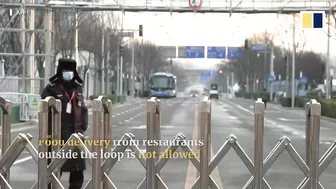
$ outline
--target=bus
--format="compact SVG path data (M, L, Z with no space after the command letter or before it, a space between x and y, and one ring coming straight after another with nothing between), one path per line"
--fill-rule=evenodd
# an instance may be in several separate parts
M176 83L177 79L176 76L170 73L163 73L159 72L152 75L149 81L150 95L150 97L167 98L176 98Z
M219 95L218 84L211 84L209 94L209 98L212 99L213 98L218 99L219 97Z

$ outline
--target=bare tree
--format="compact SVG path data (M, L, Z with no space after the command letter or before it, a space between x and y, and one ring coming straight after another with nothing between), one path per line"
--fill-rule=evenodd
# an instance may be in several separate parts
M299 60L305 48L306 42L306 38L303 31L298 27L300 24L300 19L299 15L296 15L294 21L293 19L293 15L283 15L287 17L286 22L282 27L284 29L278 33L278 35L283 36L293 36L293 29L295 29L295 38L296 38L295 42L296 56L296 60ZM293 42L292 38L287 38L287 37L282 39L282 43L285 55L289 57L291 57L291 53L293 50Z
M21 48L20 33L18 32L9 32L5 31L1 34L0 39L0 48L2 52L13 53L21 53ZM20 20L21 16L18 13L19 9L4 9L0 12L1 24L1 28L20 28ZM16 56L12 56L8 57L4 56L2 58L6 61L5 68L5 73L8 74L13 75L17 75L22 73L22 70L21 57Z

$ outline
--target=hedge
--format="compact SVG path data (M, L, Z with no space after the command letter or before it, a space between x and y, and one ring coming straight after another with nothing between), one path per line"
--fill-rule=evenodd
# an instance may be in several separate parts
M238 97L243 97L249 99L254 99L256 100L257 98L261 98L267 101L269 101L270 97L270 96L269 92L252 93L248 92L235 92L235 96ZM275 96L275 93L272 95Z
M107 97L110 101L111 100L114 105L116 102L116 95L112 94L107 94L103 96ZM91 95L89 98L91 101L99 97L98 95Z
M316 99L321 105L321 115L324 116L332 118L336 118L336 99L332 99L328 100L324 99L326 95L322 95L317 92L311 92L304 96L296 96L295 99L295 107L305 108L305 104L311 99ZM256 100L258 98L262 98L266 100L267 101L269 101L270 97L268 92L255 93L243 92L236 92L234 96L242 98L252 99ZM280 98L280 104L284 107L291 107L291 97L284 97ZM275 96L275 94L272 95Z
M321 105L321 115L324 116L332 118L336 118L336 100L332 99L333 100L329 100L323 99L324 100L319 100L319 101Z

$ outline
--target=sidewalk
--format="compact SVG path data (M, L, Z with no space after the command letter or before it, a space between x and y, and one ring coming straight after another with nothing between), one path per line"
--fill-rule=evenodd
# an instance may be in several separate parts
M290 111L295 114L303 115L301 114L305 111L304 108L294 107L295 108L288 107L284 107L279 104L274 103L273 101L272 103L268 103L268 105L270 105L274 106L275 109ZM336 119L334 118L327 117L325 116L321 116L321 118L322 118L329 121L334 122L336 123ZM239 98L235 98L238 99L246 101L251 102L253 103L254 101L253 99Z
M12 129L13 128L20 127L31 127L36 126L38 125L38 121L27 121L29 122L24 122L11 124ZM126 96L126 101L123 103L122 104L118 103L113 104L113 107L117 107L122 105L134 102L144 99L145 98L135 97L137 98ZM90 113L92 110L92 101L90 100L86 100L86 102L85 102L89 110ZM0 127L1 129L1 125Z

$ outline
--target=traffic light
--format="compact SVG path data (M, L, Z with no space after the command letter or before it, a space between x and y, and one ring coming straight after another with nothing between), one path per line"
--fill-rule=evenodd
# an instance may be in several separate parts
M139 36L142 37L143 35L143 25L139 25Z
M244 84L244 89L248 88L247 87L247 84Z
M171 66L173 64L173 60L171 58L169 62L170 64Z
M121 44L120 46L120 56L123 56L124 54L124 48Z
M221 70L219 70L219 74L222 74L224 72Z
M245 49L248 49L249 48L249 44L247 43L249 43L248 39L245 39L244 46Z

